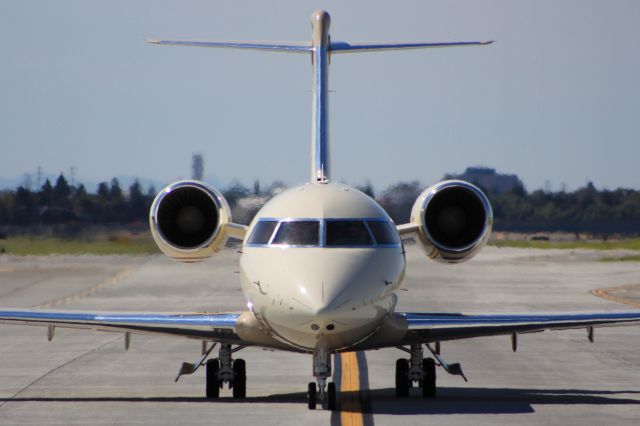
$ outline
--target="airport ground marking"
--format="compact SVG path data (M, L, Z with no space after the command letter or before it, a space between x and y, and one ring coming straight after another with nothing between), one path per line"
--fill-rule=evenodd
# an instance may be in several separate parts
M101 290L117 285L132 275L136 270L132 267L128 267L115 275L91 287L61 298L53 299L33 307L44 308L65 305L78 300L91 296Z
M630 289L631 288L636 288L640 291L640 284L628 284L619 286L599 289L593 290L591 293L599 297L619 303L628 305L640 308L640 302L632 300L612 294L617 291Z
M364 421L359 393L360 391L360 373L357 356L356 352L346 352L341 355L341 369L342 373L341 378L340 392L346 394L341 399L341 425L346 426L364 426Z

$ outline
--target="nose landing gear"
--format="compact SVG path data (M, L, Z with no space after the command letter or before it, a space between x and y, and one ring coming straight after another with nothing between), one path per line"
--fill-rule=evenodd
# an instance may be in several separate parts
M318 348L314 351L313 360L313 373L317 383L311 382L308 385L308 391L307 396L309 409L316 409L318 399L326 409L332 411L336 409L336 388L335 383L331 382L327 383L327 378L332 375L330 354L324 348Z

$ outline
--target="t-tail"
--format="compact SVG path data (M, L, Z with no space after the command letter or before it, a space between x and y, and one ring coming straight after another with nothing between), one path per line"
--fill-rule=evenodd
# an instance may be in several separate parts
M242 42L224 41L217 42L191 41L149 40L154 44L222 48L230 48L306 54L311 54L313 70L312 107L311 182L326 183L330 180L329 116L328 111L328 69L331 54L354 53L372 51L399 50L484 45L492 43L492 41L452 42L437 43L417 42L400 43L396 42L375 43L369 42L360 42L350 43L342 41L332 41L329 35L330 21L330 16L326 11L318 10L311 15L312 35L311 43L305 42L257 42L246 41Z

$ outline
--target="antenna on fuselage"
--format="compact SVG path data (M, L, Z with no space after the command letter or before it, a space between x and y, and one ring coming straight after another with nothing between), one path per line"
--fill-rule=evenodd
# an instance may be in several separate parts
M422 42L406 43L391 42L387 43L378 43L364 42L350 43L338 41L331 41L329 36L330 16L326 11L318 10L311 15L312 35L311 43L284 42L280 43L256 42L233 42L229 41L213 42L185 41L149 40L150 43L166 45L176 45L202 47L234 48L256 50L295 53L311 53L313 70L312 105L311 176L311 181L317 183L329 183L330 177L328 94L328 68L330 55L336 53L352 53L372 51L416 49L481 45L486 45L493 42L470 42L426 43Z

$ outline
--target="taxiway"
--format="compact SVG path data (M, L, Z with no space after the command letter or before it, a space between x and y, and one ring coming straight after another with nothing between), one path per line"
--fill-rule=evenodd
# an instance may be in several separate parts
M520 335L518 352L512 353L509 337L491 337L442 344L442 356L449 362L461 362L470 382L438 370L438 398L426 401L415 394L409 399L396 399L393 387L395 359L405 355L396 348L334 357L334 378L339 384L339 412L306 409L306 384L311 378L311 360L309 356L247 348L236 355L247 360L247 400L233 401L226 389L215 403L204 398L204 370L173 383L181 361L195 362L200 353L200 342L160 336L133 336L130 350L125 352L123 334L57 328L53 342L47 342L47 328L0 325L0 425L62 424L66 425L157 424L197 424L324 425L328 424L475 425L601 424L636 425L640 417L640 327L597 328L593 345L588 342L586 331L574 330ZM458 265L438 265L423 257L417 247L409 247L405 290L400 293L399 310L468 312L601 311L636 309L592 294L594 289L609 289L612 295L632 302L640 300L640 265L636 262L599 262L602 253L586 251L501 249L488 247L469 263ZM70 256L26 257L0 256L0 307L26 308L34 306L62 309L186 311L245 309L239 286L236 251L229 250L201 264L181 265L161 256L134 257Z

